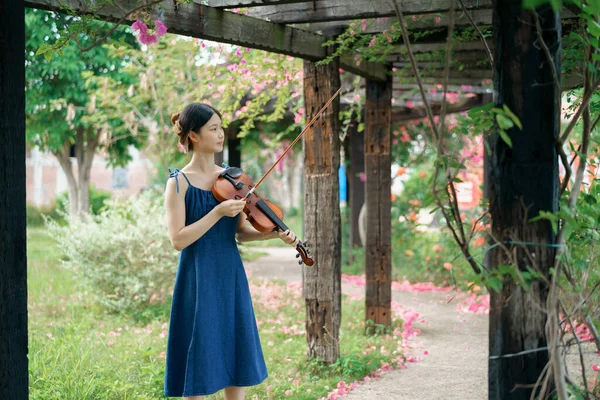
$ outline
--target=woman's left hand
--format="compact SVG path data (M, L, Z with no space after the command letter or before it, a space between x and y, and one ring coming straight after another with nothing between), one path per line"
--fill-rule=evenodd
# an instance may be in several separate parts
M295 247L298 243L299 240L295 234L290 230L286 231L279 231L277 232L280 239L286 243Z

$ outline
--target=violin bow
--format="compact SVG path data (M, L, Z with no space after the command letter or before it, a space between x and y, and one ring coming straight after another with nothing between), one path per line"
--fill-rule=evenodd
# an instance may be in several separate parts
M308 129L317 119L320 115L331 103L337 95L341 92L342 88L340 87L337 91L328 101L322 108L305 127L302 131L275 162L269 169L260 179L250 191L249 190L242 200L246 200L255 190L261 183L272 171L275 167L284 157L292 147L304 134Z

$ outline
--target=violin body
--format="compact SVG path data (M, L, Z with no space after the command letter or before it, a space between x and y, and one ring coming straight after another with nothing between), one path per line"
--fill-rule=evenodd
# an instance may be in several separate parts
M244 173L240 168L234 167L229 167L220 174L212 188L212 192L217 201L222 202L228 200L239 200L246 199L246 204L244 211L250 223L257 231L266 233L278 230L285 231L289 229L283 221L283 213L280 207L273 203L260 197L256 192L251 190L255 187L250 177ZM298 262L311 266L314 264L314 260L310 257L310 250L305 248L306 244L299 240L296 249L298 252L297 257L303 258Z

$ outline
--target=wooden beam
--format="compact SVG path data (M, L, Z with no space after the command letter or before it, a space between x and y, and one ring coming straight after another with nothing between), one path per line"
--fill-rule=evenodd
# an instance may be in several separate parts
M491 67L488 69L463 69L465 70L450 69L449 76L452 79L477 79L482 80L487 79L491 79L493 75ZM444 76L444 72L443 68L429 69L419 69L419 76L424 78L429 77L434 77L440 79ZM413 78L414 75L411 68L399 70L393 73L393 83L399 83L407 78Z
M463 78L459 77L457 78L449 78L448 84L452 86L459 86L463 85L472 86L486 86L485 83L488 83L491 89L491 80L482 78ZM401 79L394 80L393 89L395 90L399 89L403 87L407 84L416 84L416 79L413 77L404 77ZM442 84L442 78L440 73L440 77L434 77L430 76L426 77L421 77L422 83L433 88L433 87L437 87L438 84Z
M427 118L426 111L424 105L411 108L403 107L394 107L392 110L392 123L407 121L417 119ZM491 93L486 95L479 95L465 100L459 103L447 105L446 114L450 114L462 112L488 103L492 101ZM434 115L439 115L441 110L441 103L436 104L431 104L431 108Z
M267 6L251 9L248 15L278 23L288 24L299 23L336 21L341 20L386 17L395 16L393 5L389 1L379 0L355 0L351 1L343 0L323 0L313 2L272 6ZM404 15L431 14L449 11L447 0L431 0L427 1L417 0L401 0L401 7ZM465 6L469 8L490 8L493 0L464 0ZM455 9L460 10L460 6Z
M391 319L391 181L390 171L391 167L391 134L390 130L391 118L391 104L392 84L390 79L385 83L366 81L366 122L365 145L365 160L366 180L365 184L366 202L366 235L365 257L366 279L366 320L370 320L377 324L389 326Z
M468 50L462 51L456 51L452 53L452 60L455 61L465 63L486 63L485 65L490 67L488 57L483 47L480 49L469 51ZM391 54L386 57L386 62L392 63L397 67L403 65L410 65L409 59L407 54L399 54L400 49L398 52ZM445 53L444 49L440 49L444 52L439 55L433 54L427 56L425 55L416 58L417 64L421 64L427 62L432 62L437 61L443 64L445 60Z
M493 92L493 88L486 86L486 87L479 85L470 85L463 83L448 85L448 91L451 92L478 93L489 93ZM394 86L394 98L396 95L400 96L407 91L417 91L420 89L416 83L402 83ZM434 89L440 90L439 84L424 84L423 86L425 90Z
M25 38L24 7L21 1L0 2L0 103L0 194L0 293L0 399L27 399L29 391L28 356L27 262L26 203L26 188L25 95Z
M438 51L445 51L446 47L446 42L436 42L434 43L419 43L411 44L411 50L415 53L426 53ZM476 50L480 51L484 51L485 47L480 39L475 41L463 42L457 42L452 44L452 52L472 51ZM401 44L396 48L398 50L391 54L397 54L404 55L406 52L405 45ZM494 46L491 41L488 44L492 50Z
M315 263L312 267L302 267L303 275L303 293L306 309L307 356L311 359L317 357L329 364L335 362L339 357L339 330L341 318L341 225L339 202L339 188L338 173L340 161L339 120L340 96L336 96L328 108L305 133L304 140L305 189L304 193L304 225L306 229L306 239L312 251ZM304 61L304 101L306 112L306 121L311 120L341 86L337 58L331 64L316 67L311 61Z
M175 7L172 0L165 0L160 4L161 10L160 15L153 15L154 18L160 17L167 27L169 32L197 38L238 45L287 55L313 61L322 60L326 55L323 45L326 41L326 37L314 33L254 18L244 15L209 7L196 3L181 4ZM79 0L25 0L25 6L30 7L51 10L60 11L62 3L75 10L81 15L92 14L103 20L111 22L118 22L125 13L123 10L134 10L139 4L134 0L121 0L118 7L106 6L93 13L90 7L85 5ZM355 62L352 58L350 64L344 64L351 59L344 57L339 66L364 77L380 81L385 77L385 69L384 65L368 63L357 67ZM135 20L130 16L124 23L130 24Z
M387 73L385 68L382 64L366 61L362 61L358 67L356 64L356 60L354 60L354 54L346 53L340 57L340 67L344 70L357 75L377 81L382 82L387 79Z
M287 4L298 3L306 3L307 0L205 0L207 6L211 7L224 9L245 8L264 6L271 5L271 6Z
M395 15L391 17L371 18L367 19L366 29L363 32L361 24L354 19L335 21L306 23L294 25L299 28L318 33L325 29L334 27L339 28L344 30L353 26L357 33L368 34L376 34L391 29L392 24L397 23ZM412 15L407 20L409 30L422 30L448 27L449 23L448 13ZM471 9L468 13L472 18L478 27L489 27L492 23L492 9ZM471 22L467 14L461 10L455 14L455 27L461 27L471 26ZM576 14L564 8L561 13L561 19L567 19L577 18Z

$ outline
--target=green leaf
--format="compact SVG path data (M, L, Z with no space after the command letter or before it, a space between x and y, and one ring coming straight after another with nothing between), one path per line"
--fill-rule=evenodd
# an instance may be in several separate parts
M493 289L498 292L499 292L503 285L502 281L499 278L493 277L488 280L488 285Z
M550 3L552 7L554 12L559 12L562 6L562 0L550 0Z
M503 105L504 111L520 129L520 130L524 130L523 129L522 125L518 117L505 105Z
M513 121L509 118L502 114L497 114L496 116L496 120L498 124L502 130L507 130L513 127L514 125Z
M38 49L35 54L37 55L35 56L45 53L47 51L48 51L49 46L45 43L43 43Z
M546 0L524 0L522 4L522 7L525 8L532 8L532 9L536 8L541 5L545 4L548 1Z
M508 146L512 148L512 140L504 130L499 130L499 132L498 132L500 136Z
M588 18L588 22L587 29L588 33L597 38L600 37L600 24L597 22L592 18Z

